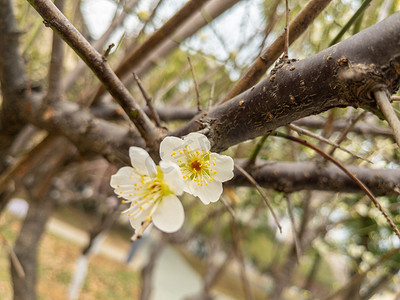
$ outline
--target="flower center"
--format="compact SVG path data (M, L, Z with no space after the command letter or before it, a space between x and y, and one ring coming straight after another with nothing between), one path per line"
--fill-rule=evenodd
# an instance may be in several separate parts
M193 161L191 163L191 168L197 172L201 171L202 169L202 164L197 160Z
M164 197L169 195L173 193L169 187L164 181L164 173L158 165L157 168L157 173L155 177L151 177L148 175L140 175L140 182L134 183L134 188L133 197L130 201L123 201L123 203L131 203L130 208L121 213L128 213L128 216L134 219L146 210L150 211L149 212L145 220L150 221L152 215Z
M192 150L189 145L185 145L183 149L179 149L175 152L172 152L171 156L175 158L180 168L183 175L183 180L190 180L196 182L199 186L208 185L210 181L214 180L213 176L218 172L213 169L216 163L216 159L210 157L210 152L204 149Z

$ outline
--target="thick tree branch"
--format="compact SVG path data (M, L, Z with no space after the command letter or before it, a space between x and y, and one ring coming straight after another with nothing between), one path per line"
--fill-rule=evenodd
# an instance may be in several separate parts
M126 127L102 120L94 117L88 108L83 108L74 103L65 101L59 101L50 106L44 106L42 102L43 95L38 94L33 94L29 101L26 102L24 106L20 106L20 110L24 112L21 117L28 122L36 126L56 135L63 135L73 143L85 157L99 154L105 157L111 162L120 166L122 162L129 163L127 148L133 145L141 147L145 147L145 143L138 133L133 131ZM29 107L29 113L26 112Z
M267 78L252 88L210 111L205 118L200 116L172 134L180 136L193 131L206 129L214 151L222 151L233 145L258 136L264 135L281 126L309 115L316 114L335 107L361 106L379 114L380 112L372 95L374 91L380 88L386 88L391 94L399 88L400 76L398 72L400 64L400 34L400 13L396 13L387 19L371 27L348 39L302 61L286 61L276 67Z
M316 190L337 192L360 193L362 192L358 185L340 169L333 165L326 166L311 162L273 162L259 161L255 166L247 170L260 186L287 193L305 190ZM396 169L373 169L350 166L346 166L350 172L351 172L361 181L377 196L392 195L397 195L395 188L400 188L400 170ZM237 171L235 171L235 177L230 181L225 184L228 186L251 186L247 179ZM245 166L248 161L242 160L238 164Z
M16 21L14 17L13 9L11 0L0 0L0 82L2 98L0 117L0 157L4 157L7 152L7 148L12 142L13 137L23 125L18 118L18 111L15 105L17 103L26 96L28 89L28 82L26 78L24 63L19 51L19 35L21 34L18 30ZM0 159L0 170L4 167L5 159Z
M64 51L64 43L62 39L58 35L56 32L53 32L52 50L50 63L48 75L48 91L47 95L45 99L49 102L56 101L61 97L62 93L62 83ZM54 3L62 13L64 9L64 0L55 0Z
M28 0L31 5L35 8L45 21L45 25L50 27L57 32L86 63L96 75L110 93L118 102L138 129L140 133L146 141L149 146L161 137L155 127L130 94L126 88L108 65L105 60L76 29L57 8L50 0Z

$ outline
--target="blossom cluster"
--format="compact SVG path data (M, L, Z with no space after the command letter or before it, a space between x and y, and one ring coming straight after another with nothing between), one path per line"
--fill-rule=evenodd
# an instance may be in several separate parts
M178 197L185 192L196 196L205 204L218 201L222 193L222 182L232 179L234 165L231 157L210 152L210 143L205 135L198 133L191 133L182 139L175 137L167 137L160 143L160 154L161 160L158 167L144 149L137 147L130 147L129 152L132 167L122 167L111 178L110 183L117 195L122 198L124 203L129 203L129 208L122 212L128 215L131 225L135 230L139 230L144 221L152 221L157 228L165 232L174 232L180 229L184 221L184 212L183 207Z

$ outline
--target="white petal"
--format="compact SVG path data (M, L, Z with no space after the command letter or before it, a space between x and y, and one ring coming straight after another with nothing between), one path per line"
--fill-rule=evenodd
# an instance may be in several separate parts
M171 162L176 162L175 158L171 154L175 152L178 152L178 150L183 148L184 141L181 139L176 137L168 136L164 138L164 139L160 144L160 156L162 160L173 161Z
M179 199L174 195L170 195L163 198L157 209L153 215L153 222L156 227L162 231L169 233L174 232L180 229L183 224L184 220L184 210L182 205Z
M147 152L143 149L139 147L130 147L129 152L129 154L132 166L136 168L135 170L139 173L152 176L152 177L156 175L156 166L155 164Z
M204 151L209 151L210 149L210 143L208 139L205 135L195 132L193 132L184 137L184 140L185 144L190 146L192 150L192 151L204 149Z
M160 166L164 174L164 182L168 185L172 192L173 192L177 195L181 195L183 192L184 181L183 180L183 176L177 164L173 163L173 162L161 160L163 161L160 161Z
M201 201L205 204L209 204L210 202L214 202L218 201L221 195L223 190L222 185L222 183L214 180L215 181L209 181L207 186L204 184L201 186L196 183L190 185L193 196L194 195L200 198Z
M121 167L117 172L117 173L111 176L110 185L114 188L116 188L119 184L119 186L124 185L133 185L134 182L137 177L137 174L135 173L133 168L129 167Z
M232 158L228 156L215 153L210 154L211 163L212 162L215 162L215 165L211 164L212 169L218 173L214 174L213 175L214 179L218 181L223 182L227 181L233 178L234 174L233 172L234 166L234 162ZM217 159L214 161L213 158Z
M149 213L152 207L151 206L149 207L143 211L138 215L135 218L129 217L130 223L131 225L135 230L136 233L141 227L142 226L142 222L144 222L149 215Z

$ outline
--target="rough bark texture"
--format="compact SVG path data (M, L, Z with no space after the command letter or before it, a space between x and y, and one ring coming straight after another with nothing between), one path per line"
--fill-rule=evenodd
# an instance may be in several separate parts
M400 13L396 13L387 19L342 42L306 59L299 61L284 61L276 65L269 76L252 88L210 111L206 116L200 116L172 134L180 136L198 130L205 129L212 144L213 150L218 152L243 141L267 134L278 127L312 114L317 114L332 108L349 106L360 107L379 113L372 92L378 89L387 89L391 94L399 88L400 72L400 34Z

